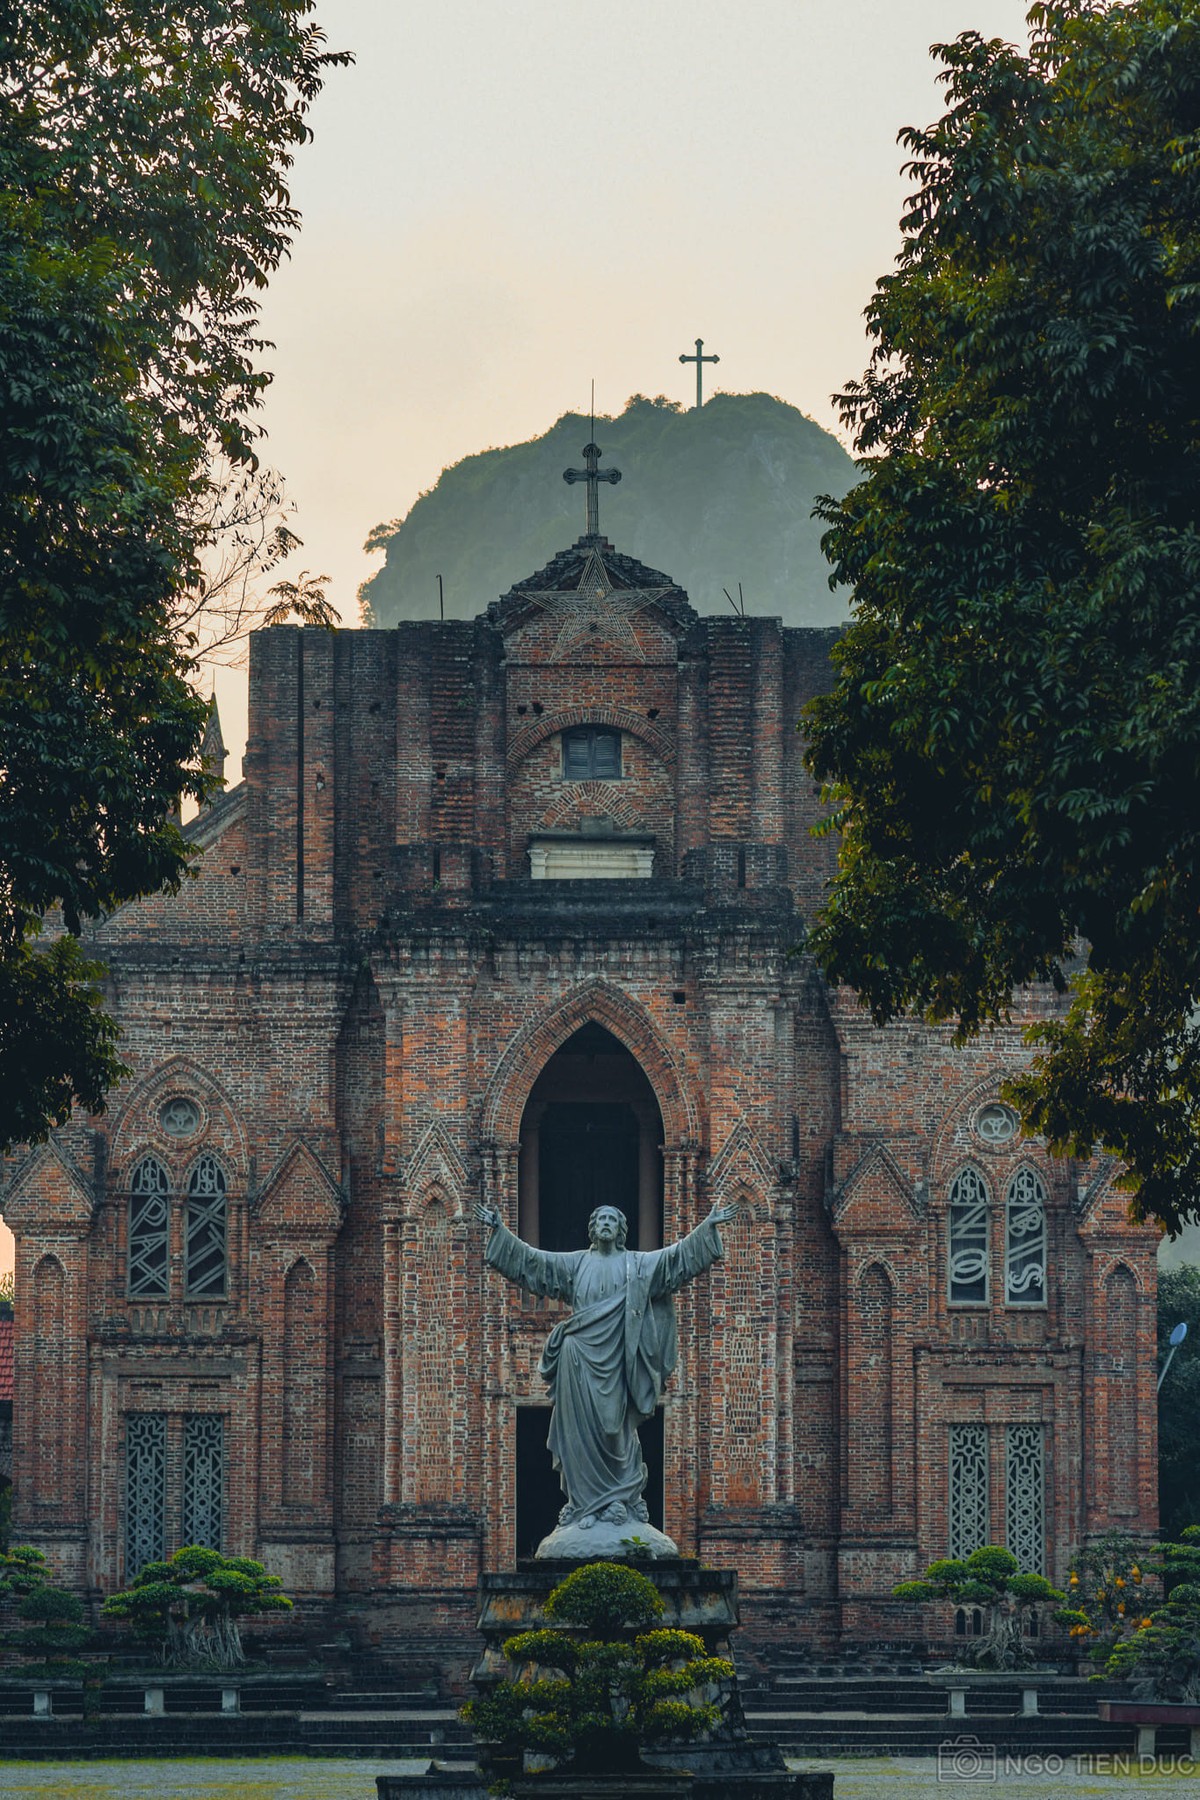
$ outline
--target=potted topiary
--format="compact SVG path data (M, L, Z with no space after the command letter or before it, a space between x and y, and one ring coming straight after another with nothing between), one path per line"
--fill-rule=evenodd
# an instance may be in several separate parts
M985 1623L980 1635L966 1638L955 1648L958 1661L980 1671L1013 1671L1034 1661L1025 1630L1025 1620L1031 1612L1053 1602L1062 1602L1066 1596L1040 1575L1020 1572L1017 1560L1006 1548L984 1545L964 1559L942 1559L930 1564L923 1578L898 1584L892 1591L896 1598L925 1602L942 1598L956 1608L979 1609Z
M169 1560L145 1565L129 1588L104 1600L102 1618L129 1625L141 1640L153 1648L157 1661L181 1670L206 1670L219 1674L240 1670L245 1662L238 1619L291 1609L293 1602L280 1591L280 1578L267 1574L263 1564L248 1558L226 1557L207 1547L191 1546L178 1550Z
M702 1639L690 1632L658 1628L664 1607L651 1578L627 1565L599 1562L577 1568L552 1590L544 1607L549 1627L520 1633L505 1641L504 1652L515 1674L463 1709L494 1770L507 1764L515 1773L512 1790L516 1795L578 1796L585 1788L619 1795L687 1793L691 1776L674 1776L644 1763L642 1752L651 1746L691 1741L713 1730L720 1723L722 1687L735 1678L732 1663L707 1655Z

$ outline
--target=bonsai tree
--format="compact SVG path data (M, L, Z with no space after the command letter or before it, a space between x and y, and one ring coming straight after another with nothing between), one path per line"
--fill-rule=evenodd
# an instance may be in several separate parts
M84 1620L84 1606L76 1595L52 1583L50 1568L42 1552L30 1546L16 1546L0 1559L0 1593L21 1624L4 1632L4 1646L23 1652L32 1659L23 1672L49 1679L81 1676L87 1665L69 1654L82 1648L91 1638L91 1630Z
M627 1565L601 1562L578 1567L551 1592L544 1609L552 1627L520 1633L506 1640L503 1651L517 1673L462 1710L479 1738L502 1752L520 1752L557 1763L568 1762L590 1770L629 1770L639 1766L642 1750L658 1742L698 1738L720 1724L720 1685L734 1678L732 1663L706 1654L704 1641L690 1632L656 1628L664 1607L651 1579Z
M1021 1573L1016 1559L1007 1549L986 1545L964 1559L944 1559L933 1562L921 1579L898 1584L892 1591L897 1598L922 1602L945 1599L955 1607L981 1608L985 1616L985 1629L980 1637L968 1640L962 1649L963 1660L980 1669L1009 1670L1034 1660L1023 1627L1030 1612L1046 1603L1063 1601L1065 1596L1040 1575Z
M225 1557L213 1549L195 1546L181 1548L167 1561L146 1564L130 1587L107 1598L102 1609L102 1617L130 1625L138 1637L154 1646L159 1659L171 1666L228 1670L241 1666L245 1660L238 1622L240 1618L291 1609L293 1602L280 1591L280 1578L267 1574L262 1564L247 1558Z
M1167 1591L1165 1600L1139 1619L1131 1633L1114 1644L1104 1667L1109 1676L1130 1681L1135 1698L1191 1703L1200 1702L1200 1526L1193 1525L1185 1528L1179 1543L1159 1543L1152 1548L1157 1567Z
M1067 1587L1067 1606L1055 1613L1056 1622L1068 1628L1070 1636L1084 1641L1081 1645L1094 1662L1104 1666L1118 1643L1138 1629L1151 1609L1151 1593L1154 1583L1146 1541L1125 1533L1110 1531L1079 1551L1073 1559Z

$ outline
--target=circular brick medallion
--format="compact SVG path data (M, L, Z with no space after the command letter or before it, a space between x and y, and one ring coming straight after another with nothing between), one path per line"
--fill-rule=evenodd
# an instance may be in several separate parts
M168 1100L159 1111L159 1123L167 1136L177 1139L185 1139L194 1135L199 1130L201 1122L200 1109L194 1101L183 1096L175 1096Z
M1017 1136L1019 1129L1019 1119L1014 1109L1002 1102L989 1102L978 1110L974 1120L974 1132L987 1145L1001 1145L1009 1143Z

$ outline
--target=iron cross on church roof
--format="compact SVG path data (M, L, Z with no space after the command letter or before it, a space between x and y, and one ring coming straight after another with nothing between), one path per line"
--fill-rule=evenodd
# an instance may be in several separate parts
M599 537L598 510L598 483L602 481L614 485L622 479L621 472L615 468L604 471L599 470L598 462L602 452L594 442L589 442L584 448L582 453L586 466L585 470L567 469L563 474L563 478L569 485L581 481L587 482L586 505L586 536Z

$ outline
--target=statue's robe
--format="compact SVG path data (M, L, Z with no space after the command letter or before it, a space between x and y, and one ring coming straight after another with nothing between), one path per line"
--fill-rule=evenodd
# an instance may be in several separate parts
M655 1251L545 1252L528 1245L498 1223L485 1251L486 1261L512 1282L534 1293L567 1301L574 1311L552 1329L538 1367L554 1400L548 1442L567 1500L561 1522L598 1515L616 1502L643 1518L639 1505L646 1478L636 1427L652 1414L678 1358L673 1293L723 1254L719 1230L706 1221L677 1243Z

